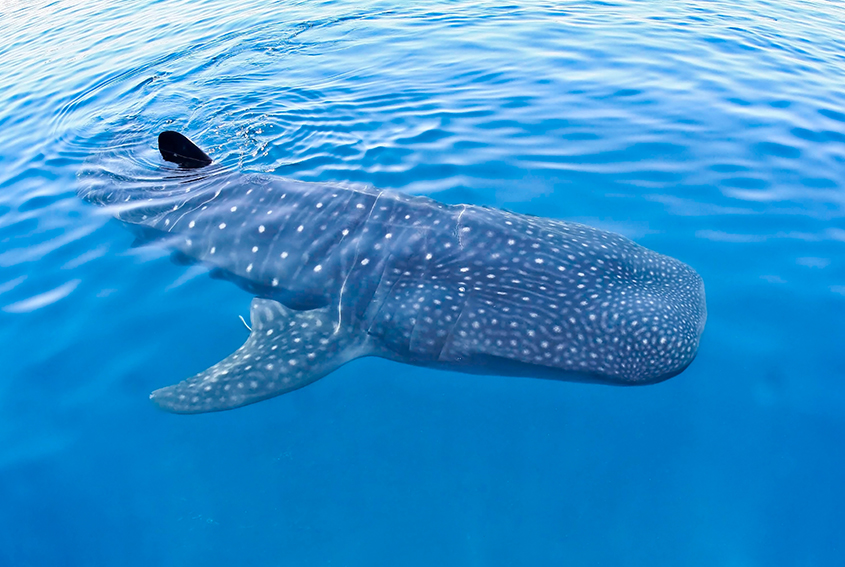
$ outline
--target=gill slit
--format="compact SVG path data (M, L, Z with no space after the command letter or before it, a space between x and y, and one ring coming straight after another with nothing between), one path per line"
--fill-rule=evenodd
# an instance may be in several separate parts
M460 206L462 207L457 219L456 226L457 235L459 244L459 247L463 250L462 234L461 225L462 218L467 209L467 205L463 204Z
M342 312L343 296L346 284L351 274L354 270L357 264L359 256L361 239L363 238L364 231L373 214L377 207L378 202L384 191L379 191L367 216L367 217L362 225L362 231L356 242L354 258L352 263L344 278L342 285L339 292L338 301L338 318L334 333L337 334L340 330L342 322Z

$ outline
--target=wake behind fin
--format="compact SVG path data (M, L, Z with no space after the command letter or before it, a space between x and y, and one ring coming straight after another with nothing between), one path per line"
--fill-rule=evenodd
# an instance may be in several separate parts
M159 149L163 159L167 161L175 163L184 168L201 168L211 164L212 160L208 155L186 137L178 132L172 131L162 131L158 138Z
M227 358L183 382L154 391L150 397L160 408L173 413L192 414L227 410L258 402L305 386L323 377L349 361L368 354L366 333L347 326L337 327L337 313L328 307L306 311L294 311L273 300L255 298L251 305L251 333L245 344Z

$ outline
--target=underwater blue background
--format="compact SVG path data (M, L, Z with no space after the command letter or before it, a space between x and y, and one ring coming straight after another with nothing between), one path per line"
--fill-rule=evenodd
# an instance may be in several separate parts
M239 1L11 1L0 6L0 565L269 565L573 565L808 566L845 564L845 36L845 8L841 2L652 2L624 1L535 2ZM133 246L128 230L76 197L76 176L86 161L111 153L132 162L157 163L156 135L163 129L179 129L227 166L307 180L353 183L586 223L615 231L693 266L706 281L709 317L698 358L684 374L656 386L628 388L438 372L372 359L356 361L305 389L236 411L195 416L168 415L149 403L148 392L199 372L243 343L250 296L230 283L211 279L203 268L176 265L164 249Z

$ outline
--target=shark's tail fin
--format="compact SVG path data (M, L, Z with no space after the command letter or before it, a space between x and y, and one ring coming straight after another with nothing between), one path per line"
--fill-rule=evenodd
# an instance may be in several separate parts
M184 168L201 168L211 164L212 160L207 154L182 134L174 131L162 131L158 138L159 150L164 160L175 163Z
M305 386L319 379L349 361L367 354L366 334L344 326L337 326L337 318L328 307L306 311L294 311L273 300L254 298L251 308L252 331L245 344L227 358L204 371L180 383L154 391L150 398L162 409L176 413L192 414L227 410L261 401Z

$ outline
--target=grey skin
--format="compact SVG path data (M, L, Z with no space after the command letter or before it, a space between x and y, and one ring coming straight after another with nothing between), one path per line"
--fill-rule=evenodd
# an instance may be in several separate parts
M167 132L159 140L162 155L182 165L162 180L128 180L93 174L80 175L80 194L85 200L110 207L114 216L141 234L144 240L162 242L188 261L199 262L257 296L251 304L251 334L243 346L217 364L177 384L154 391L150 398L164 410L180 413L222 411L261 401L306 386L354 359L372 355L414 365L476 374L522 376L619 385L639 385L660 382L681 373L695 358L706 317L704 286L697 272L681 262L642 247L620 235L575 223L468 205L447 206L425 197L241 173L212 164L202 151L181 135ZM194 158L173 154L174 140L193 151Z

